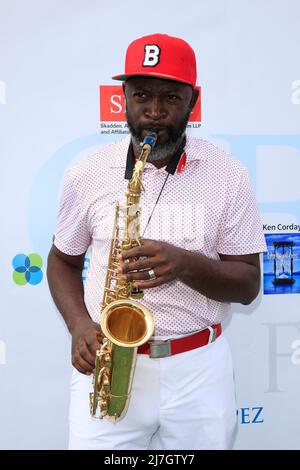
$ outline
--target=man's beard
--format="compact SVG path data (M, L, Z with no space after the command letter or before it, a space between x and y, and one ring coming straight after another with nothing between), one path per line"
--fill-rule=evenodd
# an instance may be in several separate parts
M155 162L166 159L166 157L173 155L181 144L188 123L190 112L187 112L181 124L175 127L173 126L165 126L165 130L167 131L169 138L167 142L162 144L156 143L149 156L147 160L149 162ZM144 129L142 126L134 126L130 116L127 109L127 114L126 112L128 126L132 137L132 142L134 147L139 155L141 151L141 143L143 142L143 138L141 136ZM148 127L147 130L152 131Z

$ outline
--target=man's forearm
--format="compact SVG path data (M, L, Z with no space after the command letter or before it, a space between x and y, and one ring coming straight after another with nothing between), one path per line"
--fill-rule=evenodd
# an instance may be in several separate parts
M181 258L180 269L178 273L178 279L190 287L211 299L222 302L235 302L245 304L249 304L257 295L259 291L260 281L259 271L256 266L244 262L236 261L224 261L211 259L199 254L182 249L180 254Z
M82 282L82 274L81 269L71 266L66 263L53 253L49 255L48 261L47 274L50 291L54 301L58 309L62 315L68 328L71 333L74 328L80 322L91 319L84 302L84 294Z

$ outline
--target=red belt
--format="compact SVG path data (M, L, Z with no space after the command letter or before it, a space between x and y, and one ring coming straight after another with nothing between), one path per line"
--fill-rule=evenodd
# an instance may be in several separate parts
M142 354L147 354L153 358L159 358L166 357L184 352L201 347L215 341L216 338L220 336L222 331L220 322L219 324L213 325L195 334L188 336L176 339L163 340L155 341L150 341L138 347L137 353Z

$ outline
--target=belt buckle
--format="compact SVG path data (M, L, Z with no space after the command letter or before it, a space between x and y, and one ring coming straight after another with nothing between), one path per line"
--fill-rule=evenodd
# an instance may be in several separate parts
M210 333L209 335L208 344L209 344L215 341L217 337L217 330L213 328L210 326L208 326L207 329L208 329Z
M153 341L149 342L150 348L150 352L149 357L152 358L162 358L171 356L171 341L169 340L159 340L157 341Z

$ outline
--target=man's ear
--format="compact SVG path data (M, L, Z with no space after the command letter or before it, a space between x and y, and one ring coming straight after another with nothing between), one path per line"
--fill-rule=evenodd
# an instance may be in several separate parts
M193 89L193 94L189 105L190 111L192 111L196 103L199 96L199 90L197 89Z

